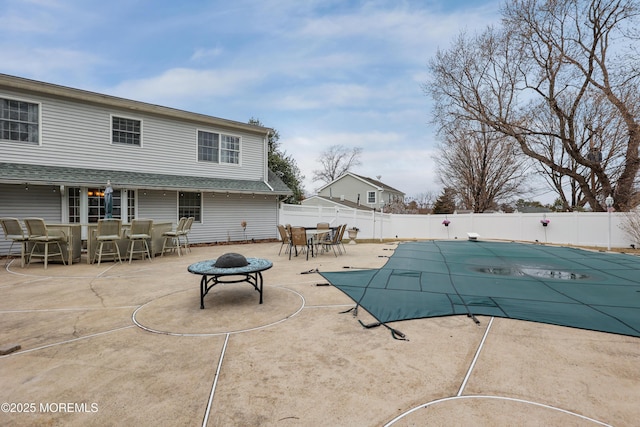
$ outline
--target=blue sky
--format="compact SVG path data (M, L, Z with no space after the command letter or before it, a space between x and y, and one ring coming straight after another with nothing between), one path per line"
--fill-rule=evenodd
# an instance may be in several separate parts
M253 117L279 131L281 148L294 158L305 177L304 186L309 194L321 185L310 181L322 151L334 144L363 148L362 163L353 172L370 177L381 176L382 181L410 196L442 190L434 172L435 134L430 124L431 100L420 87L428 78L427 64L438 48L445 48L461 30L472 32L498 21L500 0L383 0L361 1L319 0L181 0L0 0L0 21L2 25L0 72L244 122Z

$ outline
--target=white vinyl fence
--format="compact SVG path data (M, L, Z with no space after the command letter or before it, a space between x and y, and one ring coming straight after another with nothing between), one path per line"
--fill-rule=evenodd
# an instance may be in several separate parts
M481 239L497 239L599 247L607 248L610 242L611 247L629 248L631 244L638 244L619 226L625 219L625 213L572 212L568 213L501 213L430 215L384 214L376 212L344 208L322 207L282 204L280 210L279 223L310 227L320 222L328 222L333 226L346 223L348 228L359 227L358 239L468 239L467 233L472 232L479 234ZM540 221L544 218L549 220L548 226L544 227ZM449 227L442 224L445 219L450 221Z

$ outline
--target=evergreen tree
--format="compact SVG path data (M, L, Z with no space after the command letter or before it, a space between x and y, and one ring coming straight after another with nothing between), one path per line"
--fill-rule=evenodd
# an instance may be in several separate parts
M273 133L269 134L268 145L268 166L270 170L277 174L280 178L294 194L284 199L284 203L295 204L299 204L304 197L304 190L302 183L304 177L301 173L294 159L284 151L280 149L279 139L280 137L278 131L274 129ZM258 118L251 118L248 123L253 125L265 127Z
M449 188L445 188L438 198L437 198L433 207L433 214L452 214L456 210L455 193L453 189Z

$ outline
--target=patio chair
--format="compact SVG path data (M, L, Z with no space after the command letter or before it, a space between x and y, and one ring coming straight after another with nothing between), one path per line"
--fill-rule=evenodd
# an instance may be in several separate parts
M294 248L297 256L298 254L298 247L300 246L302 250L306 251L306 258L308 261L309 252L311 249L311 245L307 237L306 231L304 227L291 227L291 238L289 252L289 259L291 259L291 255Z
M331 228L330 223L326 222L319 222L321 223L317 223L316 230L321 231L325 231L326 229L326 234L321 235L317 235L318 237L317 244L324 244L324 242L329 242L332 238Z
M142 256L142 260L144 260L146 254L151 261L151 256L147 240L151 240L151 230L153 223L153 221L149 219L134 219L131 223L130 231L126 237L130 242L127 250L127 254L129 258L129 262L130 264L134 253L140 253ZM136 243L141 243L141 248L136 250Z
M169 231L163 233L163 238L162 257L167 250L174 252L173 251L177 250L178 255L181 256L181 247L183 246L181 238L184 236L185 238L185 250L186 248L186 234L184 234L184 229L186 225L187 221L187 217L180 218L175 230ZM166 245L168 241L172 241L170 245Z
M323 247L328 250L329 246L333 251L335 256L337 257L336 246L339 253L342 254L342 251L340 247L342 243L341 242L341 237L344 232L344 228L347 225L339 225L330 241L323 243Z
M118 243L122 236L122 219L99 219L97 227L97 234L96 238L99 245L94 255L93 264L97 257L98 261L99 266L103 255L112 255L115 263L116 257L121 264L122 262ZM103 248L105 243L112 245L110 252L103 252Z
M280 248L279 255L280 256L282 248L282 247L286 245L285 255L289 250L290 244L291 241L290 236L286 228L282 225L279 225L277 226L282 243Z
M191 231L192 226L195 219L192 215L191 217L188 217L186 221L181 235L185 237L185 243L184 245L185 251L191 252L190 246L189 237L188 237Z
M34 258L43 258L44 262L44 268L47 269L48 263L50 257L60 256L63 264L66 264L64 258L63 251L61 243L66 243L66 237L63 231L59 231L60 234L51 233L48 229L44 220L40 218L23 218L28 231L28 241L33 245L28 257L27 267ZM50 250L50 245L55 245L53 253ZM42 252L35 250L40 248L44 249ZM57 245L57 252L54 250Z
M24 267L26 246L28 241L28 237L17 218L5 217L7 218L0 218L0 223L2 226L6 240L11 240L11 244L7 256L7 263L12 254L12 248L15 243L19 243L21 247L20 253L21 267Z
M343 224L341 229L336 231L339 235L338 240L339 244L339 248L342 248L342 252L343 250L346 255L346 249L343 242L344 235L347 229L347 223Z

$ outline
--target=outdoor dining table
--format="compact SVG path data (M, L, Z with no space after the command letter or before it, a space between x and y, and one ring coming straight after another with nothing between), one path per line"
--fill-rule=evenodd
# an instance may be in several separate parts
M329 229L307 229L306 232L307 237L309 246L311 249L311 254L313 258L315 252L318 252L314 248L322 242L322 236L327 235L332 231Z
M225 268L215 267L216 259L196 262L188 267L188 271L193 274L197 274L202 276L200 283L200 308L204 310L204 298L211 289L218 284L223 283L238 283L245 282L251 284L259 293L259 304L263 304L263 282L262 271L268 270L273 266L272 262L266 259L258 258L245 258L248 263L246 266Z

